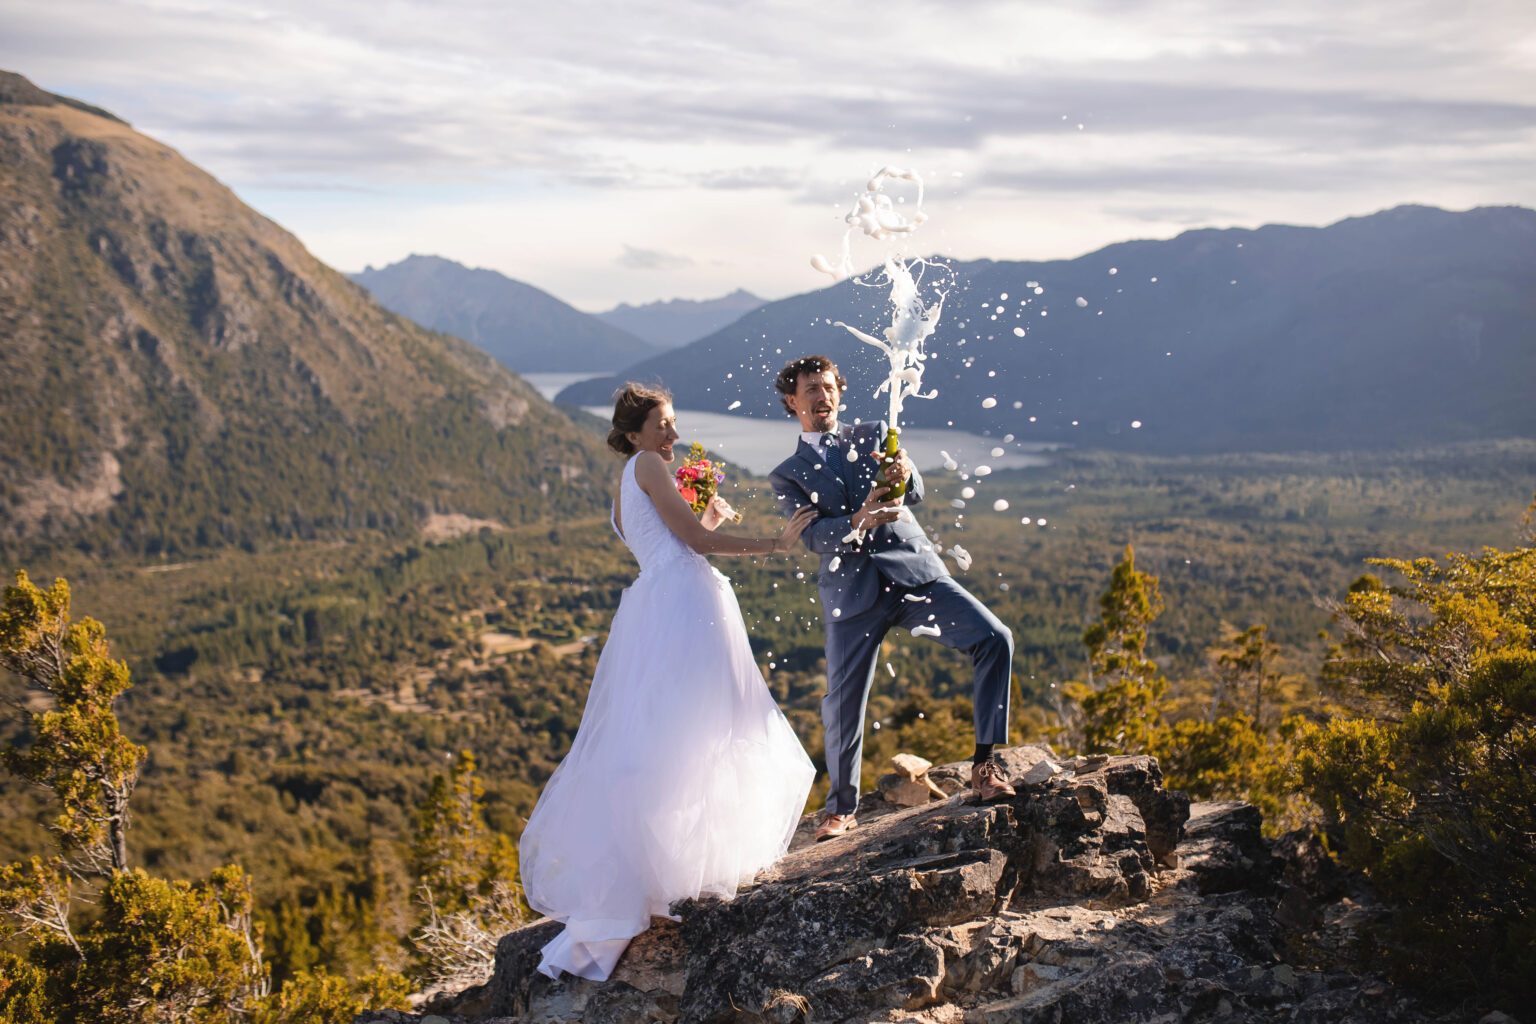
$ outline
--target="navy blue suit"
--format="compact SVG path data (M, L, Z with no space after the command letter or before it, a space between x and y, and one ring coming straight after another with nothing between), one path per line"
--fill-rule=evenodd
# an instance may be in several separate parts
M882 640L893 627L938 626L938 642L971 655L975 671L974 698L977 743L1006 742L1013 644L1011 631L952 578L921 527L909 515L870 530L861 542L845 542L854 516L872 489L880 463L868 456L884 444L884 422L838 427L839 445L824 459L802 439L795 454L770 473L770 483L786 517L809 503L821 514L801 535L806 548L821 555L818 588L826 630L827 694L822 704L828 770L831 781L827 810L840 814L851 814L857 806L865 711ZM914 469L904 501L909 508L924 500L923 478Z

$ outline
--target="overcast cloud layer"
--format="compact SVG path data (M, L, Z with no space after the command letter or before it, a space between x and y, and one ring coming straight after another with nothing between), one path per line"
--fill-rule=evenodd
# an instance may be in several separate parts
M1116 0L1052 6L1021 0L873 4L812 2L528 3L314 0L0 0L0 64L47 88L109 108L208 169L342 270L385 264L418 251L494 268L590 309L677 296L707 298L740 286L772 298L821 286L807 258L838 246L843 208L865 177L885 164L918 167L931 186L919 249L969 258L1061 258L1131 237L1166 237L1195 225L1320 224L1410 201L1457 208L1514 203L1536 207L1536 7L1527 0L1472 0L1467 4L1286 0L1264 5Z

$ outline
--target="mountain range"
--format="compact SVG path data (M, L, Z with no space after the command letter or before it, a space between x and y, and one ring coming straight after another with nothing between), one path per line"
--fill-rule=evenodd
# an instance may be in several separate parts
M656 354L656 348L633 333L578 310L542 290L488 269L472 269L442 257L416 255L380 269L371 267L350 276L386 308L430 328L467 340L515 371L525 373L586 371L595 366L622 367Z
M902 423L1014 434L1020 440L1170 452L1330 449L1414 445L1536 433L1536 210L1496 206L1461 212L1404 206L1322 227L1190 230L1169 241L1126 241L1071 260L1032 262L933 260L928 283L952 276L936 332L928 341L924 388L939 391L934 401L908 400ZM891 321L885 286L867 276L764 305L715 334L625 369L626 378L661 380L683 408L783 418L771 377L791 357L820 351L834 358L849 380L846 417L882 418L886 402L873 394L885 373L885 357L835 324L840 320L876 335ZM618 377L573 384L558 396L563 403L594 404L606 399Z
M764 300L743 289L738 289L724 296L710 300L673 299L635 306L625 303L605 312L595 314L599 319L629 332L662 349L675 348L706 336L734 322L742 316L763 305Z
M260 546L276 538L367 530L409 536L434 514L510 523L595 510L604 504L611 458L593 434L574 425L523 381L466 341L423 328L377 304L362 287L318 261L290 234L240 202L229 189L167 147L108 114L39 90L17 74L0 77L0 379L7 383L0 425L0 563L51 547L166 555L225 545Z

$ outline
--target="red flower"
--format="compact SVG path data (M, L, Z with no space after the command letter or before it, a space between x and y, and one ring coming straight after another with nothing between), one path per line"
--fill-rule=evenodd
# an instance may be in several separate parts
M691 505L697 501L697 493L695 489L691 487L684 486L679 489L681 496Z

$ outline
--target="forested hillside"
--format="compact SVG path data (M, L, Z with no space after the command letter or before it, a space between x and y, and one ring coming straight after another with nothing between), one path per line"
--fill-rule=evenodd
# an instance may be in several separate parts
M601 445L488 356L459 339L432 333L375 305L362 289L311 256L295 238L238 201L228 189L165 146L103 113L62 102L13 76L0 102L0 376L6 383L0 429L0 560L8 564L63 546L100 554L180 556L225 547L257 549L279 538L339 537L360 531L405 538L432 514L456 514L508 524L597 509L604 501Z

